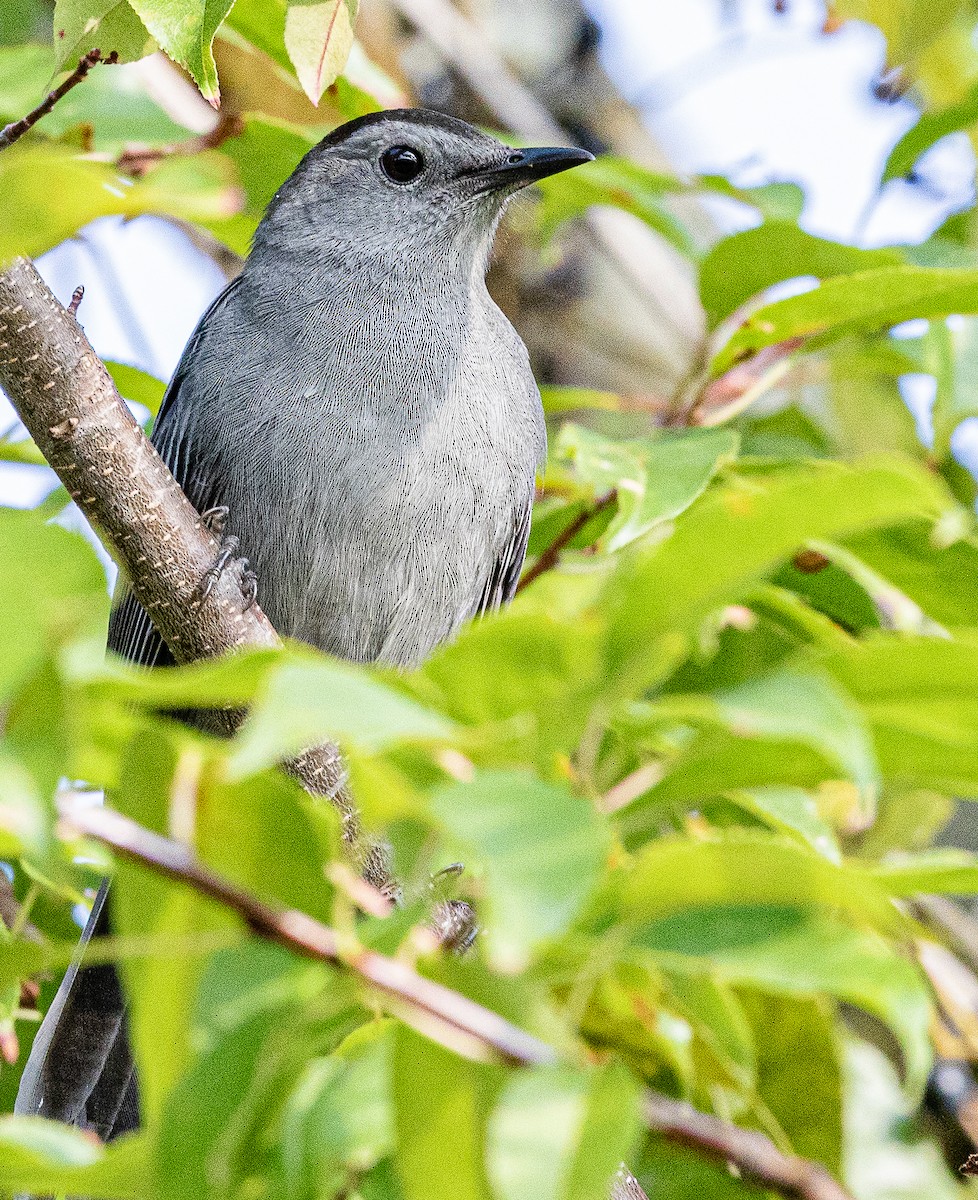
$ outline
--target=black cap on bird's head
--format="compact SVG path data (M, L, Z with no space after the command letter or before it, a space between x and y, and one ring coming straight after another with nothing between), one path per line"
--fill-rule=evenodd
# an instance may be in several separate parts
M332 236L348 234L366 254L377 241L427 245L441 233L455 241L458 236L481 242L490 236L507 199L520 189L546 177L593 160L586 150L564 147L514 148L462 121L425 109L393 109L363 116L334 130L307 154L291 178L281 187L262 225L288 223L292 237L313 237L321 215L328 211Z

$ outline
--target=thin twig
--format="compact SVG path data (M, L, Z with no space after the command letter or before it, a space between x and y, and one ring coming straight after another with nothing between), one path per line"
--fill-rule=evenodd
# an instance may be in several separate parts
M547 1064L557 1060L553 1049L467 998L425 978L406 965L346 940L333 929L297 910L274 908L202 864L186 846L151 831L107 807L79 805L69 793L59 799L59 816L75 829L160 874L186 884L237 913L256 935L284 946L297 953L352 972L385 997L390 1008L452 1050L482 1059L489 1058L521 1066Z
M755 1131L746 1130L699 1111L685 1103L656 1093L649 1093L646 1098L645 1115L649 1127L672 1143L685 1146L734 1165L743 1176L764 1187L796 1200L851 1200L850 1196L823 1167L816 1163L782 1153L768 1137Z
M67 307L67 312L72 316L76 317L85 292L84 285L78 285L73 291L69 305Z
M72 89L83 80L94 66L100 63L111 65L118 61L118 53L114 50L103 60L100 49L92 49L81 58L77 66L61 84L55 89L36 107L21 119L5 126L0 132L0 150L8 147L29 131L37 122L51 111L57 103Z
M238 114L222 112L219 120L212 130L187 140L156 148L130 148L123 151L115 163L118 170L133 176L141 176L154 163L168 157L190 156L219 147L228 140L240 136L246 127L244 121Z
M539 556L533 564L522 576L517 586L517 594L545 573L558 565L562 552L589 522L617 499L617 490L613 489L595 501L593 505L582 512L567 526Z

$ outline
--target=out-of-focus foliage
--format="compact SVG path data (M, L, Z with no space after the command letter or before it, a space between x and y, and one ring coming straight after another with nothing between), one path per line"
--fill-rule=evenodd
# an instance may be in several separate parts
M978 262L968 213L918 247L856 248L816 238L799 227L803 196L790 184L743 190L718 177L681 180L610 154L549 182L517 233L553 263L568 225L600 204L628 212L697 272L703 333L681 387L666 398L547 386L552 451L534 517L530 563L557 546L561 556L502 613L477 622L410 676L333 663L301 647L149 674L102 658L107 594L100 561L81 536L45 522L67 499L55 490L36 513L0 509L0 844L23 915L0 939L0 1032L20 1055L0 1072L2 1107L8 1114L36 1022L18 980L38 977L44 1010L77 933L69 912L107 866L105 851L64 840L53 803L61 779L108 790L119 809L160 833L178 823L204 863L267 900L299 908L341 929L352 956L358 942L415 961L424 973L552 1043L563 1065L526 1071L473 1062L398 1022L348 976L258 942L224 910L129 863L115 863L116 948L131 1001L146 1128L108 1148L47 1121L0 1116L0 1190L132 1199L586 1200L603 1194L622 1159L654 1199L748 1197L748 1183L650 1134L641 1122L644 1085L677 1095L827 1166L862 1200L962 1194L916 1113L960 980L940 973L933 938L908 903L915 894L978 894L978 856L929 848L956 799L978 800L978 551L974 482L951 453L957 429L978 411ZM388 101L393 85L353 46L356 1L59 0L55 8L13 12L0 58L0 120L15 120L41 99L55 73L94 45L129 62L159 47L217 104L222 53L294 96L302 122L256 105L204 137L152 97L139 66L102 66L0 159L0 256L46 250L98 215L152 212L181 220L241 253L276 188L325 128ZM972 5L844 3L828 16L878 22L891 58L931 106L889 157L879 186L906 173L935 139L976 119ZM406 901L398 915L357 920L329 865L341 858L337 819L273 768L279 758L328 735L341 740L367 828L389 840ZM418 937L437 872L458 860L466 870L450 887L475 904L483 931L464 960L430 954ZM754 226L704 247L672 202L709 193L738 202ZM252 709L237 738L213 741L168 717L169 710L210 704ZM126 364L110 364L122 394L152 416L162 385ZM932 432L922 438L900 392L917 376L933 377ZM4 437L0 458L36 464L34 446ZM978 1056L965 1025L958 1051Z

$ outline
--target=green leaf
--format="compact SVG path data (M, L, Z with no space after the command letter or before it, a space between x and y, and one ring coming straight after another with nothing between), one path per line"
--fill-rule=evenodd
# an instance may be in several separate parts
M833 907L882 930L899 928L901 918L879 883L863 871L834 865L819 854L770 835L740 833L708 841L693 841L677 838L662 839L644 847L637 855L634 865L621 882L620 895L625 916L642 925L664 916L724 905Z
M756 227L734 234L718 242L703 261L700 270L700 294L712 329L747 301L778 282L808 276L823 279L873 269L900 265L905 257L897 250L866 250L813 236L789 221L768 221Z
M212 47L214 36L235 0L129 0L132 7L165 53L190 73L206 99L217 108L220 93Z
M827 340L860 330L872 331L884 329L914 318L941 318L953 314L973 314L978 312L978 271L914 267L910 265L862 271L829 279L808 292L769 304L753 312L716 354L709 371L716 378L738 362L764 348L794 338Z
M128 364L104 359L105 365L122 397L126 400L140 405L147 410L151 418L156 416L166 388L165 383L147 372Z
M884 165L881 180L881 186L894 179L911 175L918 160L922 154L942 138L955 131L966 129L978 121L978 85L971 88L958 102L936 110L922 113L916 123L900 137L890 152Z
M727 486L713 488L680 518L672 535L652 548L637 547L610 582L603 606L609 617L609 668L622 690L650 677L649 650L673 631L691 634L712 610L741 598L753 583L813 539L829 539L952 510L940 485L926 472L902 463L867 460L851 466L829 463L776 471L764 476L731 480Z
M7 1194L27 1192L37 1195L52 1193L98 1197L108 1200L132 1200L144 1196L146 1179L151 1173L150 1148L145 1134L127 1138L104 1148L81 1131L42 1118L23 1116L0 1116L0 1190Z
M854 1004L881 1019L897 1036L907 1064L908 1083L914 1090L923 1086L932 1057L929 1035L931 1004L927 982L915 965L878 936L849 929L826 916L797 908L788 901L784 906L724 905L690 909L647 924L637 936L637 943L674 963L673 955L700 961L730 985L747 985L782 994L799 995L827 994Z
M153 52L155 45L149 31L126 0L56 0L53 19L53 43L58 67L73 66L85 53L94 48L100 49L105 58L114 50L122 62L133 61Z
M695 247L689 233L670 211L664 201L669 194L693 189L675 178L650 171L627 159L605 155L573 172L573 180L566 174L557 174L541 181L539 185L543 195L540 217L543 236L548 239L564 221L581 215L593 205L613 206L635 215L683 254L691 257L695 255Z
M0 508L0 570L5 580L4 601L0 608L0 698L5 699L40 663L47 649L78 637L101 633L107 612L107 588L104 570L90 545L80 535L43 522L34 512ZM30 572L23 571L23 564L30 563Z
M792 787L762 787L753 790L735 792L730 796L737 805L752 813L775 830L798 838L834 863L841 863L841 852L832 826L820 813L818 803L811 791Z
M617 488L617 511L600 540L609 551L617 550L640 537L661 522L675 518L700 496L718 470L735 459L739 444L738 434L728 429L695 430L676 435L616 442L578 425L569 424L562 427L556 447L556 457L572 464L575 475L591 485L597 495Z
M823 1164L834 1176L840 1177L843 1148L843 1116L847 1098L842 1089L838 1020L834 1004L822 997L773 993L739 987L738 993L743 1011L750 1023L758 1053L755 1109L762 1124L767 1125L779 1140L785 1139L796 1154ZM798 1087L797 1063L807 1063L804 1087Z
M359 0L289 0L285 21L284 40L287 51L303 89L313 104L317 104L323 92L341 73L349 55L354 39L354 28Z
M564 931L597 882L609 846L608 830L587 799L526 773L487 771L479 773L473 782L455 784L436 790L430 799L433 811L454 844L467 853L466 867L484 869L487 882L486 936L494 959L501 969L512 971L526 963L535 945Z
M664 720L704 725L704 734L692 737L660 781L616 816L625 844L634 847L655 831L663 807L677 804L694 805L720 795L780 786L811 787L826 779L847 778L857 785L864 810L873 810L880 777L869 732L860 710L828 674L791 665L711 696L668 696L650 709Z
M823 657L823 664L840 682L862 709L871 727L883 778L903 788L924 787L968 797L978 797L978 698L973 687L978 667L978 643L972 635L959 634L954 640L940 637L878 636Z
M376 749L404 739L441 739L450 735L453 725L443 716L421 706L362 668L309 654L306 661L291 661L272 671L259 689L258 695L234 744L229 763L232 775L239 779L325 740L349 741L363 748Z
M488 1170L500 1200L596 1200L607 1196L616 1170L632 1149L640 1128L641 1090L629 1072L614 1062L601 1069L586 1073L565 1067L525 1071L511 1079L501 1095L491 1117L487 1150Z
M836 762L843 772L865 792L874 792L880 780L869 733L859 709L829 675L799 667L790 667L740 685L715 697L721 719L741 737L782 739L810 745Z
M484 1163L485 1120L493 1092L498 1085L498 1071L464 1060L400 1025L395 1032L391 1085L395 1106L397 1133L397 1164L404 1200L431 1200L438 1195L457 1200L489 1200L490 1194Z
M978 319L965 317L956 322L953 328L936 324L931 327L931 335L946 341L944 362L933 364L938 386L932 411L934 456L939 460L950 459L952 434L964 420L978 415Z

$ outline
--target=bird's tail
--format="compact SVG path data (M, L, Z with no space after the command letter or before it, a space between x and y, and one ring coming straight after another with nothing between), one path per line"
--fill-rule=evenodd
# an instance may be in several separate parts
M22 1077L15 1106L16 1113L43 1116L95 1131L102 1140L108 1140L139 1126L138 1090L127 1030L126 1008L117 973L112 964L84 966L84 951L92 939L107 936L110 931L107 899L108 881L103 880L81 938L79 954L67 972L37 1034Z

